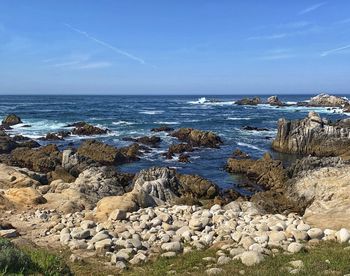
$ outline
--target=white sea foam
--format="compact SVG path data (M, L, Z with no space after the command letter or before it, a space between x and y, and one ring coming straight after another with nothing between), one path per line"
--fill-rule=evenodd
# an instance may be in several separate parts
M156 121L153 123L157 124L168 125L173 125L180 124L180 122L174 121Z
M146 111L142 111L138 112L141 114L154 115L165 113L163 112L165 111L158 110L154 110L152 111L148 110Z
M220 106L227 105L231 105L235 104L235 101L223 101L213 100L209 100L204 97L200 97L197 101L188 101L187 103L191 104L208 105L216 105Z
M120 120L121 121L112 122L113 125L133 125L136 123L132 122L131 122Z
M240 117L228 117L227 120L239 121L242 120L250 120L253 118L247 117L244 118Z
M240 146L246 147L257 150L263 152L264 152L264 150L258 147L247 143L240 142L236 143Z

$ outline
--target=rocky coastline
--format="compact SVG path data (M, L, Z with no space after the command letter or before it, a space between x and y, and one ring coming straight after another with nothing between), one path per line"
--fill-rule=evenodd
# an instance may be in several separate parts
M0 237L16 239L20 236L42 246L69 249L73 259L80 261L92 256L107 256L104 265L115 268L117 273L122 273L125 269L152 261L161 256L169 258L192 251L216 247L218 255L215 267L209 268L207 274L220 274L220 266L239 259L246 267L258 264L277 252L297 253L304 250L310 244L325 241L335 241L347 244L350 240L349 200L350 188L350 120L331 121L311 111L306 118L292 121L281 118L277 124L277 134L271 145L274 151L290 154L296 154L300 157L288 167L267 152L258 160L252 159L238 148L228 160L224 169L234 175L242 175L260 188L251 195L242 195L234 190L222 190L214 183L198 175L182 174L168 167L151 167L134 174L119 172L118 165L140 161L145 153L158 146L162 139L158 135L139 137L127 137L128 146L117 148L95 138L110 131L82 121L67 125L67 130L56 133L49 133L37 141L23 136L11 136L7 131L23 120L13 113L4 118L0 130ZM163 132L179 141L170 146L167 152L159 153L165 158L171 159L177 156L180 162L192 162L191 153L205 148L216 149L224 145L225 141L214 132L190 128L175 129L165 126L151 130L156 134ZM347 109L350 103L344 98L321 94L300 105ZM40 145L40 141L52 142L62 140L71 135L93 136L93 139L87 139L77 147L68 147L63 150L54 144ZM264 103L259 97L243 99L235 104L242 105L256 105ZM270 96L266 103L273 106L287 106L276 96ZM245 126L247 131L264 131L268 130Z

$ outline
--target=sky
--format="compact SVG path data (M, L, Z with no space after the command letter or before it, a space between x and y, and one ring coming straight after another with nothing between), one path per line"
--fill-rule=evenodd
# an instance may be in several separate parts
M113 0L0 0L0 94L7 94L208 94L283 94L327 92L332 93L350 93L350 0L296 0L290 1L270 0L130 0L125 1Z

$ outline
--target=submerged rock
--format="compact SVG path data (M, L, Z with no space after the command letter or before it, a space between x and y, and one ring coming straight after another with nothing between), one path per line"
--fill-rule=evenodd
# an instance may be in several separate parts
M162 127L152 128L151 131L154 132L169 132L174 131L174 128L173 128L166 126L160 126Z
M79 122L75 123L67 125L67 127L74 127L72 131L72 134L76 135L85 136L98 135L105 134L109 131L107 129L103 129L92 125L85 122Z
M346 119L340 120L336 122L332 122L321 118L316 112L310 112L308 116L301 120L297 120L289 121L285 119L280 119L278 123L278 132L276 137L272 144L272 148L277 151L286 153L303 154L309 154L317 156L350 156L350 120Z
M159 146L160 142L161 142L161 138L157 136L153 136L149 137L148 136L145 136L137 138L126 137L122 139L125 141L132 141L138 143L139 143L150 146L155 147Z

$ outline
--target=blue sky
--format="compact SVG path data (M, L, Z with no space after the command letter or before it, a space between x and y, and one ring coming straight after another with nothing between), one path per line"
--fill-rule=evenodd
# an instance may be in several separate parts
M251 94L315 93L325 91L332 93L350 93L350 1L346 0L295 0L291 1L271 0L220 1L208 0L147 0L130 0L126 1L112 0L33 0L29 1L0 0L0 94L27 93L67 93L166 94Z

